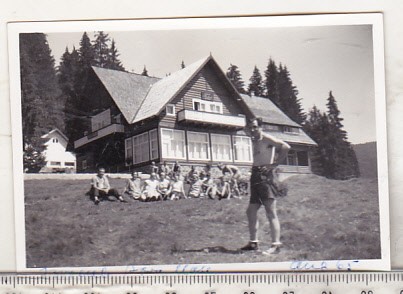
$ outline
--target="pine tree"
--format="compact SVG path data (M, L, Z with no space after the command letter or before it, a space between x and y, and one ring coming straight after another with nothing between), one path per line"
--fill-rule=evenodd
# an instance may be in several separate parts
M279 98L278 105L283 112L294 121L300 124L304 123L306 119L306 115L303 111L300 100L297 96L298 96L298 92L297 88L293 84L292 80L291 80L289 71L288 71L287 67L280 64L278 73L277 77L278 81L277 85L278 87L278 92Z
M328 101L326 105L328 109L329 119L332 125L334 125L335 129L338 133L338 134L343 140L347 140L347 134L343 129L343 123L342 125L343 118L340 117L340 112L337 105L335 98L333 96L332 91L329 91L329 96L327 100Z
M94 65L100 67L104 68L108 65L109 57L109 50L108 43L110 40L108 34L107 34L102 31L100 31L95 34L95 40L93 41L94 59Z
M265 74L265 86L266 90L265 97L267 97L268 98L278 106L280 105L280 98L278 82L278 69L273 59L271 58L270 57Z
M54 128L58 128L63 132L64 126L63 97L57 83L54 59L51 53L47 40L46 35L41 33L27 33L25 34L20 34L20 61L21 83L22 109L22 119L24 162L24 169L29 172L35 172L40 169L44 162L39 160L44 149L43 143L41 136Z
M253 73L250 79L250 84L249 84L247 93L250 95L261 97L264 95L264 89L263 80L259 70L255 65L253 72Z
M307 133L318 145L313 152L312 157L312 170L313 172L331 179L348 179L354 177L360 177L359 168L357 159L354 151L350 143L347 139L347 134L342 128L340 113L336 101L330 91L327 105L328 111L323 114L315 107L310 111L306 122L304 128Z
M76 70L73 66L69 67L69 75L72 75L73 88L71 92L63 92L67 96L65 105L66 121L66 135L69 139L69 144L68 149L73 149L73 142L83 136L83 134L86 128L90 110L86 106L84 94L84 90L87 83L89 73L92 65L95 65L95 54L93 46L91 45L91 41L86 32L84 32L80 41L80 46L77 52L78 57L77 60L78 65ZM73 54L74 50L71 54L70 59L76 59Z
M93 45L92 47L90 39L88 36L86 32L84 32L82 37L79 43L80 47L78 51L79 55L80 64L81 68L86 70L95 64L94 57L95 55Z
M118 57L119 57L120 54L119 54L117 49L115 43L114 39L112 39L111 47L109 50L109 56L107 64L104 66L107 68L121 71L125 71L125 69L122 64Z
M148 72L145 65L144 66L143 71L141 75L144 76L148 76Z
M228 78L239 93L245 94L244 86L244 82L242 80L241 74L237 66L232 64L230 64L230 66L228 69L226 74Z

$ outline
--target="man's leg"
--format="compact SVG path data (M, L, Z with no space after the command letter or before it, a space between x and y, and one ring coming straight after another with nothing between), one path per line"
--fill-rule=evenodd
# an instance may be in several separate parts
M253 203L249 203L248 207L246 211L247 216L248 220L248 224L249 230L250 240L247 245L241 248L241 250L258 250L258 243L257 232L259 224L258 221L257 216L258 208L259 210L261 204Z
M272 198L267 199L269 200L263 202L266 211L266 215L269 221L271 230L272 247L267 251L268 254L277 253L281 245L280 238L280 223L278 218L276 204L276 200Z
M94 203L97 204L100 202L99 199L99 190L93 187L91 187L90 194L93 199L94 199Z
M110 188L112 189L109 189L108 194L109 195L116 197L120 202L125 202L125 201L121 195L120 194L118 190L114 188Z
M257 216L258 209L260 208L260 204L252 203L250 203L247 209L246 214L247 214L249 231L250 239L251 242L258 242L257 233L257 229L258 231L259 224Z

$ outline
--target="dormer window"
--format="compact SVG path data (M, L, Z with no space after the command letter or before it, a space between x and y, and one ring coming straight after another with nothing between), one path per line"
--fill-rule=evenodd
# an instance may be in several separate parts
M166 107L166 114L170 116L174 116L176 115L175 110L175 105L171 104L168 104Z
M288 133L297 134L299 133L299 128L293 127L284 126L283 129L284 133Z

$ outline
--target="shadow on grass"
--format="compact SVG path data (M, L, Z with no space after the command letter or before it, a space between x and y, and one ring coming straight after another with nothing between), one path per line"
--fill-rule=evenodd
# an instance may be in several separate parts
M174 253L187 253L192 252L215 253L235 254L239 254L243 253L243 251L239 249L234 249L236 250L231 249L228 249L222 246L209 246L211 247L206 247L198 249L180 249L174 248L171 250L173 254Z

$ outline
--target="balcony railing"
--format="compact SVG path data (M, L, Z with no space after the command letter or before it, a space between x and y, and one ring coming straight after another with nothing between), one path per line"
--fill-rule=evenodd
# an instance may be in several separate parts
M242 128L246 126L246 121L245 117L241 116L226 115L215 113L204 112L200 111L188 110L183 110L178 113L178 121L180 122L184 121L188 122L192 122L204 124L209 124Z
M78 148L86 144L113 133L123 133L124 131L124 126L120 124L112 124L110 125L105 127L89 134L79 139L74 142L74 148Z

